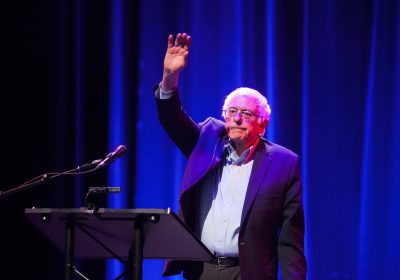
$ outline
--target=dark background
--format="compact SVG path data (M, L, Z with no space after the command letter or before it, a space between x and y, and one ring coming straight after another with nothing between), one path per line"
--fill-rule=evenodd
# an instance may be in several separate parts
M1 27L2 41L1 64L2 68L1 83L1 146L4 152L1 167L2 173L0 186L2 191L15 187L38 175L49 172L65 171L103 157L110 151L108 136L110 132L108 125L110 76L110 12L112 3L105 1L19 1L2 3L3 21ZM73 177L65 176L5 198L0 201L1 228L0 279L61 279L63 274L63 254L24 217L23 211L25 207L68 208L83 206L84 195L90 186L107 186L107 170L99 170L94 173ZM127 90L136 85L138 51L134 41L125 43L131 54L124 57L126 64L123 69L133 78L126 86ZM126 16L131 19L126 23L125 36L130 37L138 30L138 3L124 2ZM92 271L89 275L97 279L104 277L105 269L102 261L86 261L82 269ZM128 131L132 140L120 143L128 145L130 158L124 159L125 163L135 162L135 130ZM130 105L135 108L135 96L128 92ZM135 110L128 114L132 120L126 120L127 125L135 121ZM127 195L132 195L134 189L127 188ZM105 198L99 198L99 203L106 205ZM135 177L133 169L128 176Z

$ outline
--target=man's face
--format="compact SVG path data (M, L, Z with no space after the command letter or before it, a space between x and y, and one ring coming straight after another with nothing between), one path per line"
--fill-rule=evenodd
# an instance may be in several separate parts
M246 96L235 96L227 106L227 110L234 108L238 110L238 112L235 117L229 117L227 113L225 116L226 126L228 136L231 140L236 146L244 146L246 149L252 145L259 135L264 129L264 123L261 117L253 116L249 119L245 119L243 116L242 111L249 111L255 115L259 115L257 108L257 104L256 100L252 97Z

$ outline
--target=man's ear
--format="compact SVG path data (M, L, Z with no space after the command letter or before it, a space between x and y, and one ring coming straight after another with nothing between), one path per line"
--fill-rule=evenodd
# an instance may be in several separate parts
M268 120L264 118L260 117L259 117L257 121L258 125L263 128L266 128L268 125Z

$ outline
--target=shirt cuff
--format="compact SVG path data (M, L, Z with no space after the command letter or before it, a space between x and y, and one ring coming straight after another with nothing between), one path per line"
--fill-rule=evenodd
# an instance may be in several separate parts
M168 99L174 96L176 92L176 89L175 89L168 91L163 91L162 89L162 85L160 82L159 86L159 90L160 94L159 95L159 99Z

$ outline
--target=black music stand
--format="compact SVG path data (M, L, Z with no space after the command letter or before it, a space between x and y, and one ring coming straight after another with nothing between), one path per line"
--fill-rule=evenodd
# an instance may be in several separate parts
M169 209L113 209L101 208L96 211L90 210L86 208L74 209L29 208L24 210L27 218L49 238L59 248L65 253L65 280L72 279L74 257L81 258L102 259L115 258L126 264L125 276L129 279L142 280L142 266L143 258L156 259L169 259L206 261L212 259L213 255L205 246L177 216L174 212Z

